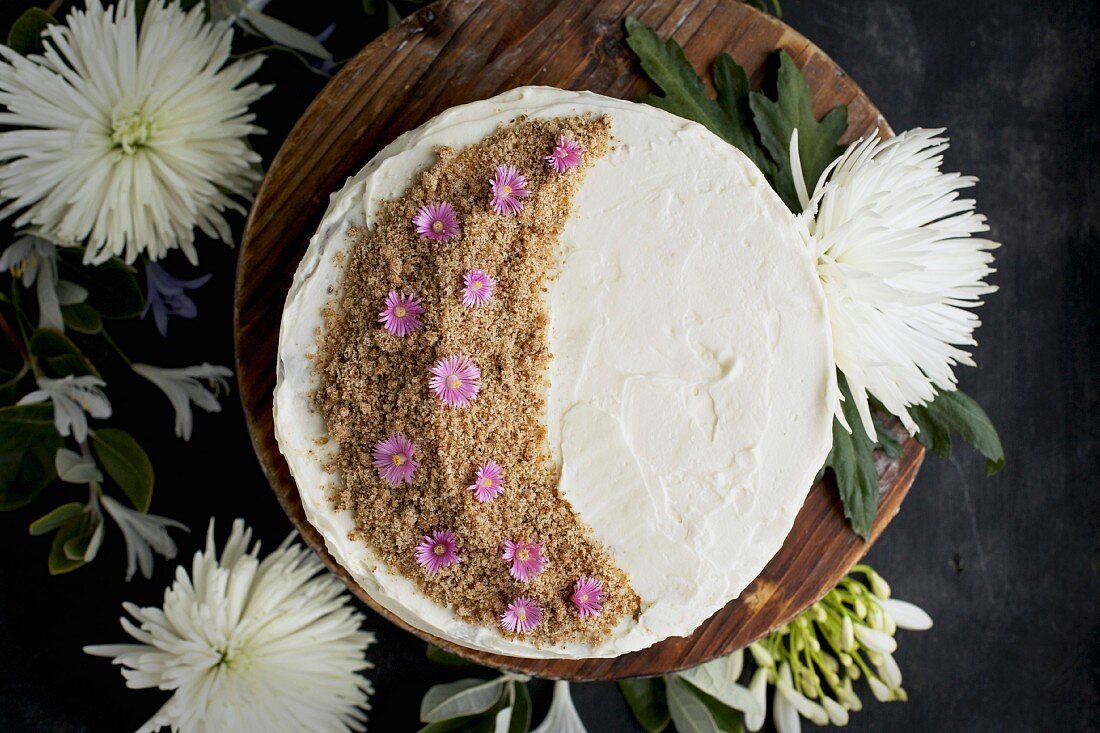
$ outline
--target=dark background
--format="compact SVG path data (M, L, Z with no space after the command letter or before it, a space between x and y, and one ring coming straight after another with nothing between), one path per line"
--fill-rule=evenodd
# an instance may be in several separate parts
M902 598L916 601L936 619L931 632L902 632L898 656L911 702L878 704L864 691L865 709L851 720L854 731L1019 731L1100 729L1098 576L1100 569L1097 469L1098 213L1097 35L1100 23L1090 2L914 0L785 0L785 20L824 49L858 80L896 129L946 125L954 143L946 165L982 178L975 194L999 241L997 292L983 309L977 370L961 370L961 387L984 405L1001 432L1009 463L1000 475L987 480L980 458L963 446L951 460L929 457L897 519L868 557ZM27 523L67 498L55 493L0 520L0 729L14 731L115 731L136 729L166 699L164 692L127 690L115 666L81 652L82 644L127 641L117 622L122 601L157 604L175 564L158 559L154 579L123 582L125 560L120 533L111 530L96 562L67 576L47 576L48 539L28 537ZM158 472L152 511L185 521L193 531L177 537L184 562L200 546L208 518L216 516L222 537L234 517L245 516L269 550L291 529L258 468L236 397L227 398L221 415L197 414L194 438L186 446L172 437L170 408L160 394L144 383L110 390L118 422L142 438ZM136 358L164 365L232 362L231 298L235 253L224 245L205 243L198 271L176 256L166 263L175 273L214 272L214 280L198 294L199 320L173 321L166 341L146 322L115 330ZM369 613L368 625L380 639L370 651L375 689L370 728L375 731L415 731L418 702L428 686L457 674L424 661L424 643ZM295 120L325 82L288 55L269 59L259 77L279 87L254 107L269 134L253 141L268 162ZM267 11L314 33L336 21L331 47L339 58L353 54L378 26L362 13L360 0L275 0ZM574 696L590 733L638 730L613 683L573 685ZM2 0L0 28L6 29L30 1ZM548 683L535 683L536 721L547 703Z

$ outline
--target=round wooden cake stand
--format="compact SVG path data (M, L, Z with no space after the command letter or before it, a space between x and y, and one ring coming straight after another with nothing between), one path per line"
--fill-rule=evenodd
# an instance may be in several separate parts
M813 487L782 549L745 591L686 638L671 638L650 648L614 659L536 660L501 656L467 649L413 629L374 602L328 554L321 536L305 519L296 487L273 436L272 403L280 315L291 279L331 195L390 140L452 106L486 98L516 86L541 84L632 99L652 89L624 43L623 19L629 14L682 44L698 70L707 69L717 54L726 51L747 70L754 85L760 84L767 55L783 47L802 69L812 90L815 111L819 116L839 103L849 106L848 140L878 129L889 132L884 119L859 87L815 45L779 21L733 0L444 0L424 8L368 45L331 81L303 115L273 161L249 216L240 254L235 296L236 356L241 393L255 450L279 500L303 538L367 605L392 622L438 646L485 665L550 678L604 680L664 673L696 665L736 650L785 623L834 586L871 545L850 532L834 486L822 484ZM881 505L871 540L876 539L897 513L923 458L923 448L909 439L899 460L883 465Z

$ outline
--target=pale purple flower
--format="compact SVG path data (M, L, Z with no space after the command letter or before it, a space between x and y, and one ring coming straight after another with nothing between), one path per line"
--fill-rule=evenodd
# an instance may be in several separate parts
M451 204L447 202L429 204L418 209L413 221L418 235L434 240L446 240L455 236L459 231L458 219L457 214Z
M385 302L385 308L379 315L379 321L388 332L399 337L404 337L419 330L423 325L419 317L423 314L425 310L417 297L391 290L388 295Z
M504 491L504 477L502 468L494 460L490 460L477 470L474 484L468 487L478 501L483 503L491 501Z
M434 575L443 568L459 562L460 558L457 552L456 534L450 530L434 530L428 535L424 535L421 543L417 545L415 552L416 562L430 574Z
M550 155L544 158L556 173L562 173L581 164L584 148L574 140L562 135Z
M373 448L373 464L382 479L391 485L396 486L403 482L411 485L413 476L420 463L414 458L415 444L402 434L397 433L384 440L379 441Z
M604 598L603 585L601 581L587 577L581 577L576 581L571 599L581 618L585 618L598 615L601 611Z
M467 307L478 307L490 301L493 295L496 283L495 279L480 269L472 269L463 276L464 287L462 291L462 302Z
M168 322L170 316L176 316L187 319L194 319L197 315L197 307L186 291L200 288L212 278L211 274L187 280L177 278L169 273L158 263L147 260L144 265L147 288L147 302L142 318L152 312L157 331L163 336L167 336Z
M476 397L480 389L480 370L470 357L461 354L441 358L430 370L429 387L441 401L450 406L466 407Z
M524 175L519 174L515 166L509 165L501 165L496 167L494 177L490 180L492 197L491 198L492 207L496 213L506 215L516 215L522 210L523 204L520 200L531 195L526 187L527 183Z
M533 542L505 540L503 544L504 550L502 559L512 562L509 572L512 577L522 582L526 582L533 579L545 569L547 562L542 552L543 546L541 542Z
M542 611L538 603L528 597L522 596L517 598L507 606L507 610L501 615L501 626L504 630L515 633L525 633L535 628L542 621Z

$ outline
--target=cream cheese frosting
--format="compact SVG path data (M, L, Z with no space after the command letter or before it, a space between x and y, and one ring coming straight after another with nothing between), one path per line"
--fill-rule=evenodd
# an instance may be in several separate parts
M781 546L829 449L836 384L824 299L799 220L789 212L748 158L703 127L652 107L582 92L527 86L484 101L452 108L388 145L335 196L294 277L281 324L275 396L275 433L299 488L306 516L324 537L329 551L376 602L421 631L476 649L524 657L610 657L646 647L669 636L687 635L745 588ZM370 226L380 200L400 197L416 173L434 163L437 146L470 146L516 116L557 117L587 113L612 117L613 150L589 169L561 238L557 275L548 285L552 361L546 422L550 451L562 471L558 489L626 573L641 601L640 615L619 624L599 645L572 643L538 647L462 621L418 591L412 581L386 568L367 545L349 538L355 527L351 511L334 509L328 496L339 476L323 471L335 447L310 399L319 382L311 360L323 309L340 289L348 228Z

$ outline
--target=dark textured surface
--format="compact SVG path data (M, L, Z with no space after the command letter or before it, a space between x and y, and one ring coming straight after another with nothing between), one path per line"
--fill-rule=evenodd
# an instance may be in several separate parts
M1001 431L1010 464L994 479L985 479L981 460L964 448L950 461L930 457L896 520L869 558L890 579L897 595L921 603L937 621L931 632L902 634L898 656L910 695L909 704L869 704L853 718L852 730L973 731L1094 730L1100 727L1098 610L1100 535L1094 473L1100 454L1097 443L1097 206L1096 54L1092 43L1100 24L1089 3L1000 2L787 0L785 19L851 72L897 130L917 125L947 125L955 143L947 164L982 178L976 195L1003 247L995 281L1001 288L984 309L977 357L982 370L962 373L962 387L985 405ZM123 582L124 554L116 533L93 565L68 576L48 578L44 567L48 541L26 536L25 525L52 505L48 499L0 520L0 730L113 731L134 729L165 699L161 692L127 692L115 667L79 653L84 643L122 641L117 619L122 600L153 604L171 577L170 563L159 562L153 581ZM270 548L290 529L256 465L237 403L230 398L222 415L197 416L195 438L185 447L171 439L171 417L160 395L139 385L127 400L114 393L118 421L143 435L159 474L152 510L182 519L194 529L179 541L184 558L198 548L208 516L215 515L223 531L234 516L245 515ZM216 274L199 298L199 321L173 324L170 341L164 342L146 324L119 332L135 357L167 364L232 361L229 312L234 254L219 244L201 247L202 269ZM417 702L429 684L454 674L425 664L421 642L372 617L380 641L373 649L375 688L372 731L414 731ZM295 119L324 82L285 57L270 60L261 75L281 87L256 108L270 134L255 143L268 161ZM364 22L352 0L316 0L309 15L277 0L272 14L302 13L299 24L312 31L339 20L332 46L345 55L361 46ZM591 732L636 730L613 684L574 685L574 696ZM10 0L0 5L0 27L6 28L27 2ZM549 689L542 683L535 687L537 718Z

